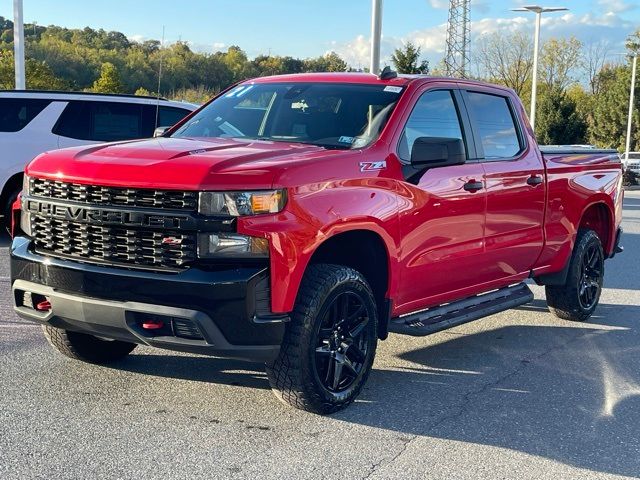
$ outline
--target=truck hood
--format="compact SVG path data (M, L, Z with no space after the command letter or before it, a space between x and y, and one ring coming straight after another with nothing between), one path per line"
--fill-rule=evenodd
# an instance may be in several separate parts
M316 162L324 157L338 155L345 152L316 146L291 143L251 140L247 141L223 138L201 139L179 138L158 138L146 140L103 144L69 148L47 152L35 158L26 168L27 175L69 182L143 188L193 190L271 188L275 177L294 164L305 162Z

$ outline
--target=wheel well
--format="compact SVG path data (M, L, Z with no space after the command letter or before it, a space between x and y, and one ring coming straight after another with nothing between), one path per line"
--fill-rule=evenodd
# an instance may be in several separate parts
M378 310L379 326L379 338L386 339L389 316L389 306L385 297L389 284L389 264L387 250L381 236L369 230L358 230L338 234L330 238L318 247L310 260L310 264L325 263L342 265L355 269L363 275L371 287L375 297Z
M24 173L20 172L10 177L5 184L0 195L0 214L4 214L4 208L12 193L22 188L23 178Z
M579 228L587 228L596 232L603 246L605 253L609 252L610 242L611 216L607 207L604 203L598 203L590 206L584 213L580 222Z

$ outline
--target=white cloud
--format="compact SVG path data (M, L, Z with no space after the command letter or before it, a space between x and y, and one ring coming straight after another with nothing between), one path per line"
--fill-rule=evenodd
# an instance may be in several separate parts
M445 9L449 7L449 1L447 0L428 0L428 2L432 8L439 9Z
M573 36L586 43L600 39L607 39L612 45L623 48L625 38L635 29L635 25L612 12L602 15L590 13L579 15L569 13L543 16L542 27L543 40L552 36L565 38ZM381 43L381 65L390 64L390 58L394 49L410 41L421 47L423 57L429 60L432 66L436 65L444 55L446 38L446 23L409 33L402 37L384 36ZM498 18L486 17L471 22L471 49L473 50L474 40L481 36L497 32L533 31L533 15L515 15L511 17ZM370 41L369 36L359 35L353 39L345 43L332 42L330 50L335 51L352 67L361 68L369 65Z
M638 5L634 3L628 3L623 0L598 0L598 5L603 8L606 12L617 13L621 13L636 8Z

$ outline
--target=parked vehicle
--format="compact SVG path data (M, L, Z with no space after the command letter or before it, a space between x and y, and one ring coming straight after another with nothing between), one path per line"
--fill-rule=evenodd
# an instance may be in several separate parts
M302 74L255 79L231 88L159 138L86 148L79 147L42 154L27 166L22 202L22 233L14 239L11 251L11 282L17 315L42 324L49 342L67 357L100 364L123 358L139 344L210 355L264 361L270 383L279 398L295 407L318 413L333 413L351 403L363 388L372 367L378 340L385 340L390 332L422 336L529 302L533 297L525 281L531 277L546 288L548 306L561 319L584 321L595 311L603 285L604 261L621 251L622 168L616 152L575 147L539 150L520 101L512 90L475 81L417 76L399 76L387 71L379 77L366 74Z
M68 93L45 91L13 91L0 91L0 145L3 153L0 165L0 213L7 218L11 206L22 186L24 168L35 156L45 151L64 147L114 141L152 137L155 126L171 126L196 109L196 105L153 98L129 95L107 95L88 93Z
M640 152L629 152L627 161L627 154L625 153L622 154L621 157L625 170L629 170L633 172L637 175L640 175Z

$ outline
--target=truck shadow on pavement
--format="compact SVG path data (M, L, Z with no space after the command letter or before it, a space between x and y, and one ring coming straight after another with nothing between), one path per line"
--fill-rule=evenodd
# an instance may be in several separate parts
M602 305L590 324L571 324L559 321L557 326L509 326L473 334L456 333L440 334L441 343L399 354L401 367L386 370L374 369L360 402L335 416L345 421L377 427L409 434L499 447L542 457L594 471L634 476L640 475L640 333L637 329L640 306ZM536 302L532 305L532 311L547 310Z
M264 389L270 388L264 369L264 364L209 357L173 355L169 352L165 354L138 354L134 354L112 365L114 369L147 375L206 383Z

